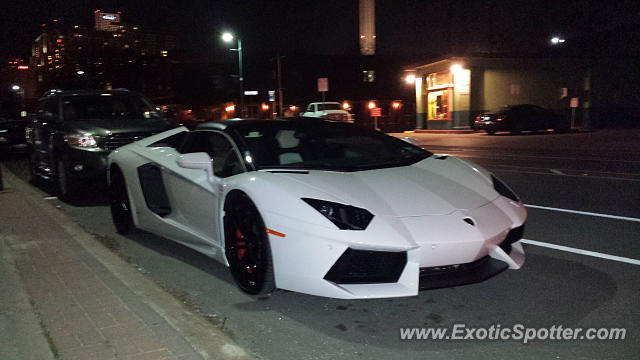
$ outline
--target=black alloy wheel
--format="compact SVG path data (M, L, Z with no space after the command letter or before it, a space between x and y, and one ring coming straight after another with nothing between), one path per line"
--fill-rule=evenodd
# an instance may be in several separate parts
M118 233L123 234L129 233L135 228L133 220L129 198L124 177L122 173L116 167L112 170L109 189L109 200L112 218L114 224Z
M245 193L235 192L230 194L225 204L224 228L225 238L225 254L229 264L230 271L238 287L243 291L252 295L261 295L271 293L275 288L275 284L270 247L265 225L255 205Z

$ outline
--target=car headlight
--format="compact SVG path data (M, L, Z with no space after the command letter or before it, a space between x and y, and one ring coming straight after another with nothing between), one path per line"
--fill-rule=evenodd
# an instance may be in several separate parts
M71 146L77 148L84 149L95 148L97 147L97 143L94 137L90 134L67 134L64 138L67 143Z
M342 204L328 201L306 198L301 199L311 206L342 230L364 230L375 216L367 210L349 205Z
M505 184L499 179L493 175L491 175L491 177L493 184L494 189L501 195L510 199L517 202L520 202L520 198Z

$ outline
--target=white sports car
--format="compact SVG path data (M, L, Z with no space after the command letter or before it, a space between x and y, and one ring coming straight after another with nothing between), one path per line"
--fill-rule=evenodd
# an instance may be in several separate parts
M516 195L495 176L478 166L452 156L436 155L399 139L351 124L304 118L285 120L239 120L202 124L193 131L181 127L158 134L120 148L109 156L108 172L112 217L118 232L125 233L136 227L184 244L227 265L238 287L249 294L265 294L277 288L333 298L380 298L418 295L419 289L455 286L484 280L507 268L519 269L526 257L520 242L527 212Z

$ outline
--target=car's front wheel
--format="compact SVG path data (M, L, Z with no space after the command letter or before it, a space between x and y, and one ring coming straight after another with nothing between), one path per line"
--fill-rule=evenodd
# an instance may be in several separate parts
M61 200L66 201L71 201L77 198L79 191L78 185L75 180L70 174L68 166L64 160L58 159L56 163L56 173L57 177L56 182L57 184L58 196Z
M130 233L135 227L133 220L130 203L124 176L119 169L115 168L111 171L109 191L109 200L112 219L118 233L123 234Z
M268 294L275 289L275 284L270 247L265 225L259 212L251 199L245 194L241 192L233 192L228 197L225 203L224 229L225 237L225 254L229 264L230 271L238 287L245 292L252 295Z

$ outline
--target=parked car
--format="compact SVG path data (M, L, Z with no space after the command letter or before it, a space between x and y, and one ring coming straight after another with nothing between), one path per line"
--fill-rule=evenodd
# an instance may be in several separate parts
M569 119L539 106L528 104L522 104L520 105L508 106L478 115L475 119L474 126L474 130L484 130L488 134L492 135L499 131L507 131L516 134L526 130L537 131L542 130L553 129L559 132L565 132L569 130L571 125Z
M17 153L23 153L27 151L28 147L25 134L25 129L28 123L27 119L8 119L0 117L0 154Z
M497 177L479 166L452 156L436 155L397 138L352 124L308 118L294 118L283 120L234 120L202 124L192 132L182 126L120 148L109 156L109 191L112 217L117 231L126 233L137 227L191 247L228 266L237 287L250 294L264 294L278 288L326 297L356 299L413 296L421 289L455 286L482 281L508 268L517 269L524 265L525 255L521 242L527 210L517 196Z
M40 178L56 180L59 197L65 200L73 199L78 193L82 181L91 181L91 179L104 179L108 154L119 147L171 128L170 123L164 119L153 105L141 95L124 89L112 90L53 91L40 99L29 130L29 140L34 146L30 157L32 177L36 180Z
M316 102L309 104L305 112L304 112L299 116L306 117L310 117L323 118L328 120L349 122L353 122L353 116L349 112L344 109L340 103L336 102Z

